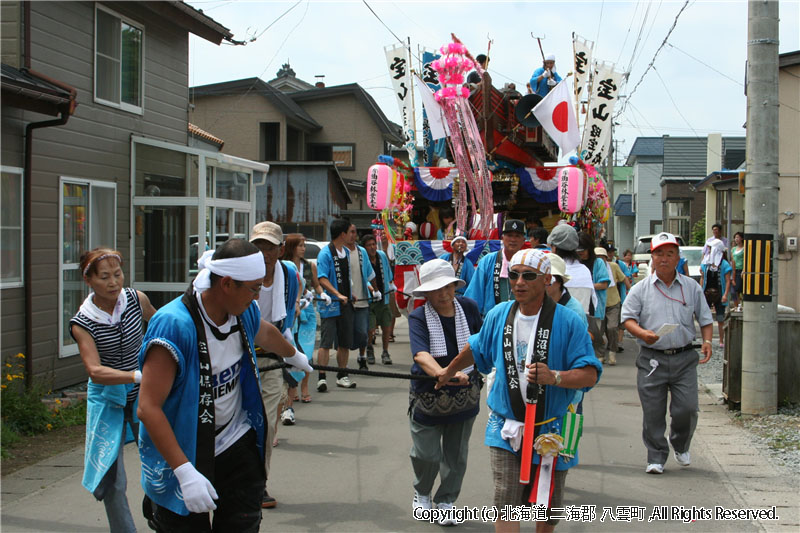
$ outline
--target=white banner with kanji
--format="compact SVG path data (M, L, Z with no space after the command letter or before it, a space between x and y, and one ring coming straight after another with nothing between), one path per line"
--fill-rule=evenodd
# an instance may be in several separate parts
M585 39L574 33L573 34L574 70L574 90L576 109L576 117L579 117L578 109L580 105L581 100L585 95L585 88L590 76L591 60L592 52L594 43Z
M419 164L416 146L416 138L412 115L413 111L412 104L412 85L410 67L406 48L400 45L385 49L385 51L393 89L397 98L402 122L404 141L404 146L408 152L411 166L418 166Z
M608 153L611 137L611 125L613 121L613 113L616 101L618 100L623 74L614 70L614 64L603 62L594 64L594 71L589 98L589 105L580 148L580 156L585 162L596 166L601 164Z

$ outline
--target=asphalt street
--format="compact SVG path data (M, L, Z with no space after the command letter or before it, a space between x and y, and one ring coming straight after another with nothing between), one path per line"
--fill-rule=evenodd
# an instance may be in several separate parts
M635 343L627 337L616 367L606 367L600 383L586 396L584 432L580 447L580 465L568 473L564 505L573 506L574 516L558 526L557 531L799 531L800 523L796 481L783 477L750 445L746 432L732 425L719 402L701 387L700 420L692 446L692 466L680 468L671 457L663 475L645 475L645 451L641 441L641 411L635 384ZM334 387L323 395L312 388L312 403L296 405L297 425L279 427L279 442L273 453L269 491L279 501L276 508L263 511L262 531L433 531L441 527L412 518L413 477L408 455L411 443L408 420L408 380L355 376L357 388L349 390ZM80 486L84 450L79 447L2 478L2 531L7 532L56 531L108 531L103 506ZM469 465L457 506L490 510L493 492L488 449L482 444L487 414L484 401L470 440ZM139 482L139 462L135 447L129 444L125 451L129 499L140 532L149 530L138 509L143 494ZM411 364L405 319L398 320L397 342L390 345L394 366L373 365L375 370L408 373ZM771 509L774 505L778 520L722 520L713 518L747 509ZM493 524L479 519L458 525L462 531L493 531ZM523 531L534 531L535 524L523 523Z

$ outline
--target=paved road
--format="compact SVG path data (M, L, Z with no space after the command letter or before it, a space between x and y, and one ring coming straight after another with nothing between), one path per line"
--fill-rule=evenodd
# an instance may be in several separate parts
M568 474L564 503L577 506L595 506L594 522L568 521L559 526L558 531L797 531L800 526L796 481L781 477L764 458L747 445L746 433L729 423L723 409L712 396L701 393L701 417L692 447L693 466L681 469L671 458L662 476L644 474L645 451L641 442L641 412L635 386L634 343L627 338L616 367L607 367L600 385L586 397L584 436L580 447L581 465ZM279 428L279 446L274 450L270 493L280 501L275 509L263 511L262 531L432 531L440 526L415 521L411 516L412 476L408 453L410 446L407 412L408 381L356 376L358 387L353 390L335 389L325 394L313 393L313 403L297 405L297 426ZM57 531L108 531L103 508L80 485L83 448L77 448L2 479L2 528L4 532ZM476 422L470 444L469 464L458 506L480 507L491 504L492 482L483 435L487 413L484 407ZM682 507L767 508L776 505L779 522L700 521L688 525L679 520L647 521L655 506L667 506L668 514ZM129 481L128 493L140 531L149 531L137 509L142 495L138 480L139 468L136 449L129 445L125 454ZM410 366L408 343L400 342L390 345L395 365L376 369L408 373ZM644 507L644 521L611 520L635 507ZM493 525L478 521L459 525L462 531L491 531ZM401 319L397 334L399 342L407 337L407 324ZM533 524L525 524L523 530L533 531Z

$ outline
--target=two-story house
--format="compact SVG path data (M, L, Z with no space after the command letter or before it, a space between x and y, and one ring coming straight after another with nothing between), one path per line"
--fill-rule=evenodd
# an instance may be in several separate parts
M638 137L635 141L627 158L626 165L633 168L633 189L632 210L634 214L634 239L640 236L660 232L663 226L660 186L663 164L663 137Z
M227 155L210 146L189 145L188 110L189 33L218 44L233 37L228 29L183 2L4 2L0 3L2 26L2 197L0 284L0 323L2 356L25 353L28 377L44 378L56 388L87 379L76 345L69 332L69 321L89 292L78 266L82 253L101 245L122 252L126 284L146 292L157 308L184 291L196 268L197 251L234 235L245 236L254 220L254 183L264 181L268 165Z
M241 157L268 162L272 169L265 187L257 190L257 215L260 219L276 221L287 231L302 231L306 236L324 240L328 238L327 228L331 213L322 208L333 193L342 193L328 174L333 173L346 185L347 209L341 212L360 228L368 228L375 213L366 207L366 178L368 168L376 162L378 155L390 153L392 146L402 146L400 127L388 120L373 98L357 83L327 87L320 81L314 86L297 78L289 65L284 63L273 80L266 82L257 77L198 86L191 89L192 112L190 121L226 140L226 150ZM288 206L276 205L270 199L283 194L291 198Z

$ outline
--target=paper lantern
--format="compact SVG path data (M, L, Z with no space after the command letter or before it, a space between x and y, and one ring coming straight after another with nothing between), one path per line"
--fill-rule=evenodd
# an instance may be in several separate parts
M434 225L430 222L425 222L420 225L419 230L419 234L421 239L426 240L430 240L434 239L434 233L435 229Z
M367 184L367 203L370 208L380 211L393 207L396 203L397 194L395 189L398 175L396 171L387 165L381 164L375 164L368 169Z
M561 211L567 213L575 213L579 211L585 203L588 192L587 175L580 169L573 166L562 167L558 172L558 204Z

